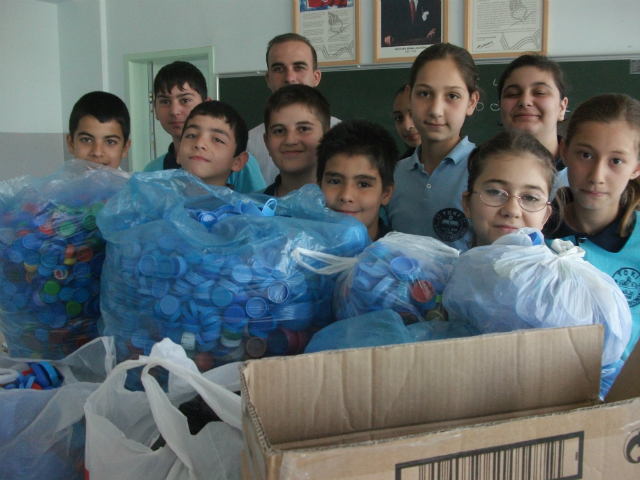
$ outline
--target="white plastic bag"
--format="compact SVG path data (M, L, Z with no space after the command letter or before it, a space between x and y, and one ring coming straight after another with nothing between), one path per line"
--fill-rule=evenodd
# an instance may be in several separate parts
M65 377L62 387L49 390L0 389L0 478L4 480L44 479L53 480L84 479L84 445L85 441L84 404L89 395L94 392L115 366L115 350L113 337L99 337L62 360L48 360ZM0 356L0 370L7 372L24 369L25 362L39 362L35 359L22 359Z
M192 361L186 357L183 349L166 338L154 346L149 357L142 356L137 360L127 361L117 366L109 377L87 401L85 408L87 422L86 461L87 477L92 480L109 479L240 479L240 458L242 447L240 397L227 389L238 385L238 364L231 364L200 374ZM210 422L196 435L190 434L186 417L176 407L194 396L198 393L224 422ZM127 370L144 366L141 378L145 391L132 392L124 389ZM164 392L149 370L160 365L170 372L168 392ZM161 434L167 444L154 451L150 448Z
M528 235L533 233L533 239L543 238L541 233L532 229L523 229L515 233L503 236L491 245L472 249L461 255L454 267L452 276L444 291L443 304L449 315L450 320L467 320L482 333L503 332L521 329L598 324L605 324L605 335L602 365L608 365L619 360L629 340L631 331L631 315L626 298L611 278L583 259L584 251L568 242L554 241L552 247L557 253L549 249L544 243L535 246Z

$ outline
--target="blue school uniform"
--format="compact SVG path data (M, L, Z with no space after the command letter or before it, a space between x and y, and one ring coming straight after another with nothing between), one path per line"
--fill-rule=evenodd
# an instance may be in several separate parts
M592 264L603 272L611 276L620 288L627 300L632 314L632 328L631 337L621 359L626 360L640 337L640 229L637 225L640 214L636 211L632 234L624 238L619 235L621 216L601 232L594 235L588 235L574 230L563 222L557 230L548 234L548 238L559 238L570 241L585 250L584 259Z
M249 160L243 169L238 172L232 172L226 182L235 186L235 191L242 193L251 193L255 191L264 189L267 186L261 173L260 168L255 158L249 153ZM175 149L173 143L171 143L166 154L160 156L152 161L144 168L143 172L150 172L171 169L181 168L176 160Z
M420 160L422 146L417 147L413 155L398 162L394 175L395 188L387 209L390 224L394 231L432 237L440 240L452 247L464 251L469 250L472 240L473 232L470 220L466 218L462 208L462 194L467 188L468 173L467 168L468 156L476 146L465 137L455 146L430 175L425 172Z

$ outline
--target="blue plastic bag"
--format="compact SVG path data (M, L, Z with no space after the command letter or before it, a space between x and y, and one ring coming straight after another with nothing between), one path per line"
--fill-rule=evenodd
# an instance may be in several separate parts
M100 213L98 223L107 241L107 259L103 269L102 308L106 333L115 335L119 362L149 352L154 344L166 337L183 346L202 369L248 357L302 353L312 332L332 322L331 303L335 276L319 275L300 266L291 255L297 247L312 251L350 257L357 256L370 242L366 229L360 221L325 209L323 194L317 186L309 185L277 201L275 209L271 198L263 195L242 195L224 187L209 187L186 171L169 171L134 175L129 183Z
M100 316L100 279L105 243L96 225L96 216L107 200L125 184L129 177L128 173L80 160L70 160L52 174L39 178L27 176L0 183L0 326L7 341L10 354L15 357L60 359L98 335L97 323Z
M503 236L491 245L473 248L459 257L443 296L443 304L449 315L449 320L467 321L482 333L506 332L520 329L558 327L595 324L605 324L605 335L602 365L609 365L619 360L628 342L631 332L631 316L626 298L611 278L583 259L584 251L568 242L554 241L552 247L560 253L555 253L543 243L534 245L528 234L535 229L522 229L516 233ZM534 238L544 238L538 230Z
M441 296L453 270L453 266L459 255L458 251L433 238L392 232L368 247L359 255L353 267L343 273L337 280L334 294L333 307L337 319L343 319L378 310L391 309L407 319L407 323L435 318L443 318L440 313Z

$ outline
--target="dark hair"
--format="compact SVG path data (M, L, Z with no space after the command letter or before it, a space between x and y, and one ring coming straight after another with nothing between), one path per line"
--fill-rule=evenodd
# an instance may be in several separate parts
M617 121L624 121L637 132L636 148L640 149L640 105L639 101L625 94L602 94L591 98L582 103L571 115L567 129L566 144L569 145L582 124L586 122L592 122L611 123ZM633 224L634 218L633 213L640 208L640 178L636 178L629 181L620 198L620 207L624 212L619 233L622 237L630 235L630 228ZM640 154L638 160L640 161Z
M265 128L268 133L272 113L280 110L285 107L295 104L300 104L305 106L311 110L321 123L323 132L329 131L331 118L330 104L322 94L315 88L301 84L292 84L280 88L269 97L266 102L263 113L263 117Z
M317 182L321 184L327 162L333 157L340 154L351 156L363 155L369 159L373 167L377 168L381 177L383 190L394 184L394 170L398 155L397 147L394 139L386 129L379 125L369 121L356 119L343 121L332 128L323 136L317 148Z
M435 60L439 60L452 59L456 64L465 83L470 94L479 91L478 82L478 71L473 59L468 51L462 48L449 43L439 43L431 46L422 51L415 60L411 68L409 85L413 88L420 70L429 62Z
M267 69L269 69L269 53L271 49L274 45L295 41L305 43L310 49L312 54L313 62L313 71L317 70L317 54L315 49L308 39L301 35L294 33L285 33L277 36L270 40L267 47L266 57Z
M207 86L205 78L201 71L191 63L183 61L176 61L166 65L159 70L154 80L154 98L160 93L170 93L174 86L182 91L185 84L187 84L200 95L203 101L207 98Z
M122 132L124 142L128 141L130 133L130 118L128 110L124 102L118 97L110 93L99 91L95 91L83 95L75 104L71 112L69 120L69 134L73 137L81 119L86 116L93 116L101 123L105 123L114 120L120 125Z
M548 187L550 197L556 186L556 176L557 172L553 155L532 135L524 131L514 130L512 131L502 131L473 150L468 159L468 179L467 192L473 191L475 182L484 170L490 158L503 155L521 156L527 154L532 155L539 163ZM561 197L557 196L554 201L556 208L554 207L552 224L559 226L564 214L564 203Z
M553 76L554 82L559 91L561 100L568 96L569 85L565 78L563 71L559 65L544 55L534 54L525 54L513 60L507 67L501 75L498 85L498 98L500 99L506 80L510 77L513 72L519 68L530 66L549 73Z
M408 85L410 84L406 83L398 89L394 97L394 100L398 96L406 91L406 87L410 86Z
M241 115L232 107L224 102L216 101L206 101L199 104L192 109L184 124L183 135L191 119L196 116L207 116L224 120L233 131L236 144L236 148L234 154L236 156L245 151L247 147L248 137L248 130L245 122Z

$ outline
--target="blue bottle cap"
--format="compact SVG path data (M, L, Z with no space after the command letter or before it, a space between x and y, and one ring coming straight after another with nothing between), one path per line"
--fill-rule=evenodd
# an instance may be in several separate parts
M388 290L389 290L396 284L397 280L390 276L383 278L371 291L371 299L374 303L376 299L384 296Z
M241 324L246 324L248 320L246 316L245 309L239 305L233 304L227 308L224 313L224 319L228 324L237 326Z
M402 256L399 256L392 259L390 263L391 269L396 277L402 280L407 280L419 269L419 265L416 259Z
M175 256L171 257L172 269L172 277L182 277L186 273L187 269L187 263L185 259L181 256Z
M40 294L38 291L34 291L33 293L32 291L32 300L33 304L37 307L43 307L47 304L41 299ZM6 311L6 306L5 309Z
M254 260L254 261L251 267L254 275L260 277L260 276L265 277L269 276L271 274L272 268L266 263L261 260Z
M265 316L268 311L268 306L267 301L260 297L253 297L246 302L245 308L247 315L252 318L260 318Z
M65 302L70 300L73 298L74 290L72 287L68 286L63 286L58 295L61 301L65 301Z
M139 261L138 266L140 273L144 275L150 276L155 274L157 269L157 261L152 255L146 254L141 257Z
M34 335L40 342L44 343L48 341L49 335L49 331L45 329L41 328L39 328L34 331Z
M37 252L33 251L28 251L23 254L23 261L25 265L30 266L35 266L39 264L40 262L40 257Z
M267 295L270 301L274 303L279 304L287 301L289 294L289 290L286 284L280 281L273 281L269 286L267 290Z
M22 244L25 248L29 250L36 251L42 246L43 240L35 234L31 233L26 235L22 239Z
M231 273L232 278L239 284L246 284L250 282L252 278L252 274L251 269L247 266L243 264L238 264L233 267Z
M177 279L174 283L172 287L173 290L180 295L189 295L191 292L193 287L188 283L181 279Z
M146 342L145 343L143 349L144 355L149 356L153 347L157 342L155 340L151 340L151 339Z
M87 301L89 299L90 295L87 289L83 288L78 288L74 291L73 296L73 300L79 303L83 303Z
M121 250L123 257L130 259L137 259L139 255L141 250L141 246L137 243L132 242L128 242L123 245Z
M183 331L181 327L177 327L179 328L171 328L167 330L165 334L167 338L171 339L174 343L179 344L180 344L182 336Z
M178 310L180 306L180 302L175 296L171 295L165 295L160 301L160 309L163 315L170 317Z
M171 259L167 257L163 256L157 261L157 276L163 279L167 279L173 276L174 270L173 264Z
M27 295L26 295L22 293L18 293L13 296L13 302L16 307L20 310L26 308L27 304Z
M58 255L55 255L47 253L47 254L41 256L41 266L53 268L54 267L58 264Z
M151 290L151 295L156 298L160 299L167 295L170 289L170 285L167 279L160 278L156 278L152 283Z
M216 340L221 337L221 324L218 324L218 327L213 329L203 330L199 333L204 341L207 342L211 341Z
M203 329L206 330L218 328L221 321L221 317L217 313L211 313L207 312L205 313L201 312L200 319L200 323Z
M19 264L23 262L23 257L21 253L14 248L10 247L6 249L6 255L9 260L14 263ZM56 262L57 264L57 260L56 258Z
M73 267L73 273L78 277L85 277L89 275L90 273L90 266L88 263L82 262L77 262Z
M14 284L10 282L5 282L3 285L3 290L7 295L12 296L16 294L18 290L18 287Z
M92 283L92 279L89 277L78 277L80 278L76 278L73 282L73 286L80 288L83 288L88 286Z
M372 280L364 275L358 275L353 278L352 283L352 287L357 290L361 292L370 292L372 288Z
M131 339L131 344L135 347L139 349L143 349L147 341L150 339L150 335L148 331L144 329L138 329L132 334Z

